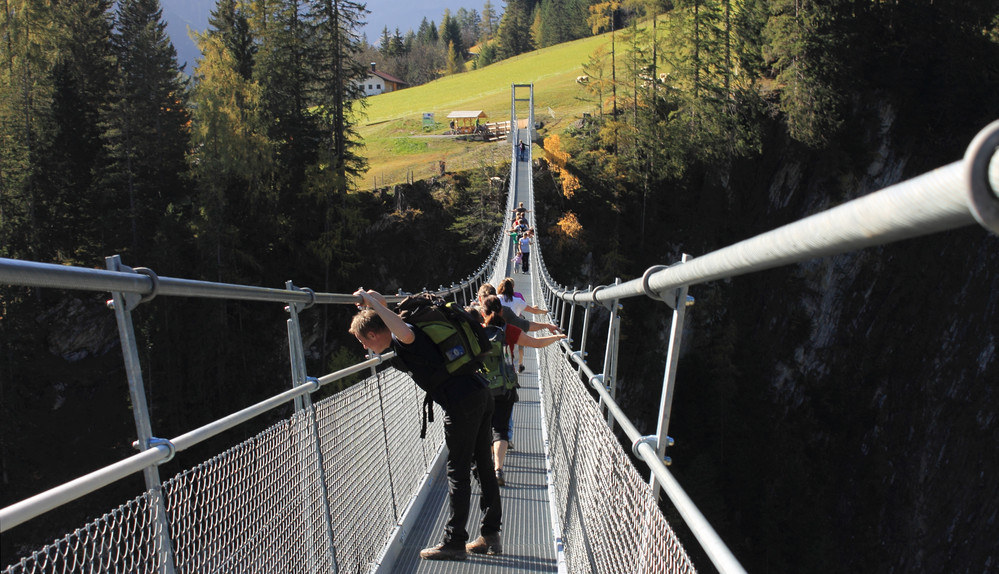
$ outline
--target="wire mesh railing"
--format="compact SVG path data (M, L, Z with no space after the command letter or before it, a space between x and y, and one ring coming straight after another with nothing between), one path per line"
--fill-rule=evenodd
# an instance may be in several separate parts
M419 415L422 397L404 374L392 368L340 392L268 428L257 435L164 482L162 492L169 538L157 537L157 508L149 491L83 527L8 566L3 572L16 573L52 572L283 572L366 572L378 560L385 543L444 442L442 425L430 425L426 441L419 441ZM329 537L322 506L318 461L321 454L334 518L332 541ZM161 540L171 541L173 560L166 565ZM319 449L311 448L317 430Z
M540 377L552 478L550 494L560 528L566 563L569 571L575 573L653 572L679 574L694 573L695 569L686 551L658 507L650 485L640 474L606 422L606 417L581 383L576 368L566 359L560 346L552 346L539 350Z

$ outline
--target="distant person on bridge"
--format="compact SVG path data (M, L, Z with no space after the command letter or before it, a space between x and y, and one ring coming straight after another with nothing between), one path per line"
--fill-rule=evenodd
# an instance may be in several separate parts
M518 243L519 251L522 256L522 269L523 273L528 273L529 271L530 256L533 233L533 229L528 229L526 233L518 239Z
M522 139L519 143L519 161L525 161L526 159L526 145L525 143Z
M502 514L499 488L493 468L491 447L494 401L485 379L478 374L450 376L441 383L436 383L435 377L444 366L444 358L430 337L419 328L409 324L386 306L384 297L375 291L360 289L353 294L360 298L362 310L354 316L349 330L367 350L380 354L391 348L418 385L429 393L445 412L444 427L445 441L448 448L447 468L450 512L442 542L436 546L424 549L419 554L423 560L465 560L468 552L484 554L501 554L500 534ZM473 459L482 492L480 503L483 513L479 538L466 545L469 536L466 527L470 509L471 487L470 475Z
M527 219L525 214L529 212L525 207L523 202L519 202L518 207L513 210L516 217L514 218L526 222Z

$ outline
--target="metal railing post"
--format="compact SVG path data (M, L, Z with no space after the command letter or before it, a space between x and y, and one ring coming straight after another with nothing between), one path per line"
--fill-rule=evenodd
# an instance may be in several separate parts
M589 328L594 304L586 301L585 306L579 355L582 362L585 362L587 356L586 349ZM591 292L593 289L592 285L588 285L587 292ZM582 371L581 367L577 371L577 375Z
M662 299L673 308L673 313L669 347L667 353L660 407L659 421L657 428L657 440L655 448L660 460L667 461L664 457L666 448L672 441L668 436L669 421L674 392L676 373L682 339L683 325L687 303L688 286L683 286L669 293L661 294ZM654 499L658 500L661 487L654 473L649 477ZM682 254L681 264L686 262L689 258L689 254Z
M316 468L319 479L319 487L332 566L334 574L339 571L332 522L332 514L329 502L329 493L317 417L310 394L306 393L294 399L296 414L309 423L309 438L316 455ZM303 310L314 305L312 301L305 304L289 302L285 309L289 314L287 325L292 381L292 389L304 385L308 382L301 328L298 312L300 304ZM296 432L299 443L300 464L302 464L302 486L300 493L308 507L308 477L310 473L308 469L308 450L303 431ZM309 558L312 572L318 572L321 562L315 549L315 536L309 531L307 540L313 541L313 550ZM286 281L286 289L290 291L299 291L291 281ZM307 520L306 528L312 530L313 521ZM303 289L311 294L314 301L314 294L311 289ZM316 391L319 387L319 381L314 379Z
M572 333L577 306L573 298L573 301L570 307L570 313L569 320L567 328L565 332L567 336L567 340L571 346L572 338ZM577 288L573 288L573 297L579 289Z
M131 312L140 302L147 301L155 296L155 292L147 298L135 293L111 291L112 300L107 303L115 312L129 387L132 410L137 432L137 440L133 445L140 451L144 451L152 447L153 436L135 335ZM165 574L173 574L175 570L172 541L170 537L166 514L166 509L158 467L154 465L142 469L146 487L152 494L152 519L157 537L161 571ZM106 257L106 266L108 270L122 272L133 271L133 269L122 264L120 255ZM147 275L156 277L150 270Z
M618 313L620 306L619 299L615 299L609 305L610 313L604 360L602 373L604 377L603 383L611 398L616 400L616 359L618 348L617 340L620 326ZM614 426L614 420L612 415L608 412L607 422L609 427L613 430ZM615 278L615 286L621 283L620 278ZM601 398L601 407L603 402Z

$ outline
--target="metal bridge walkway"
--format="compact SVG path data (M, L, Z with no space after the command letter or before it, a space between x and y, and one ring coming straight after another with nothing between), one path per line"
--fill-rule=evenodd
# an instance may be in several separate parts
M536 349L525 349L524 359L525 371L519 375L519 401L514 409L514 449L508 451L504 465L506 486L501 488L503 511L503 554L498 556L482 556L471 554L465 563L425 561L418 557L420 549L439 543L448 517L447 482L443 465L438 466L435 479L428 482L430 490L410 532L401 543L395 563L385 571L402 574L513 572L556 572L558 561L553 533L547 479L545 443L542 426L543 417L538 376L539 372L538 355ZM531 287L533 278L531 274L512 273L509 255L504 263L501 259L494 274L513 277L518 291L522 293L529 305L544 307L535 303ZM514 201L530 205L529 186L532 175L530 161L516 161L516 184ZM468 530L471 538L477 537L481 513L478 505L480 493L478 483L474 481ZM519 130L527 142L528 130Z

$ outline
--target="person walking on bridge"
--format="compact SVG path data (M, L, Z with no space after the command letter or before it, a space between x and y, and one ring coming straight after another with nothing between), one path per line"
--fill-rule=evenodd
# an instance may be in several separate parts
M445 411L444 427L445 441L448 448L447 469L450 511L442 542L436 546L424 549L419 554L423 560L465 560L468 552L483 554L500 554L502 550L500 536L502 513L499 487L494 473L491 448L494 401L485 379L478 374L448 376L443 382L437 383L437 375L444 367L444 357L429 336L418 327L405 322L401 316L387 308L384 297L375 291L360 289L353 294L361 299L358 306L363 308L353 318L349 331L369 351L379 354L391 348L418 385L425 390ZM473 459L482 492L480 503L483 513L480 529L481 534L474 542L466 544L469 537L466 527L470 509L471 491L470 475Z
M533 233L533 229L528 229L525 235L521 236L518 242L519 251L522 256L522 273L529 273L529 265Z

